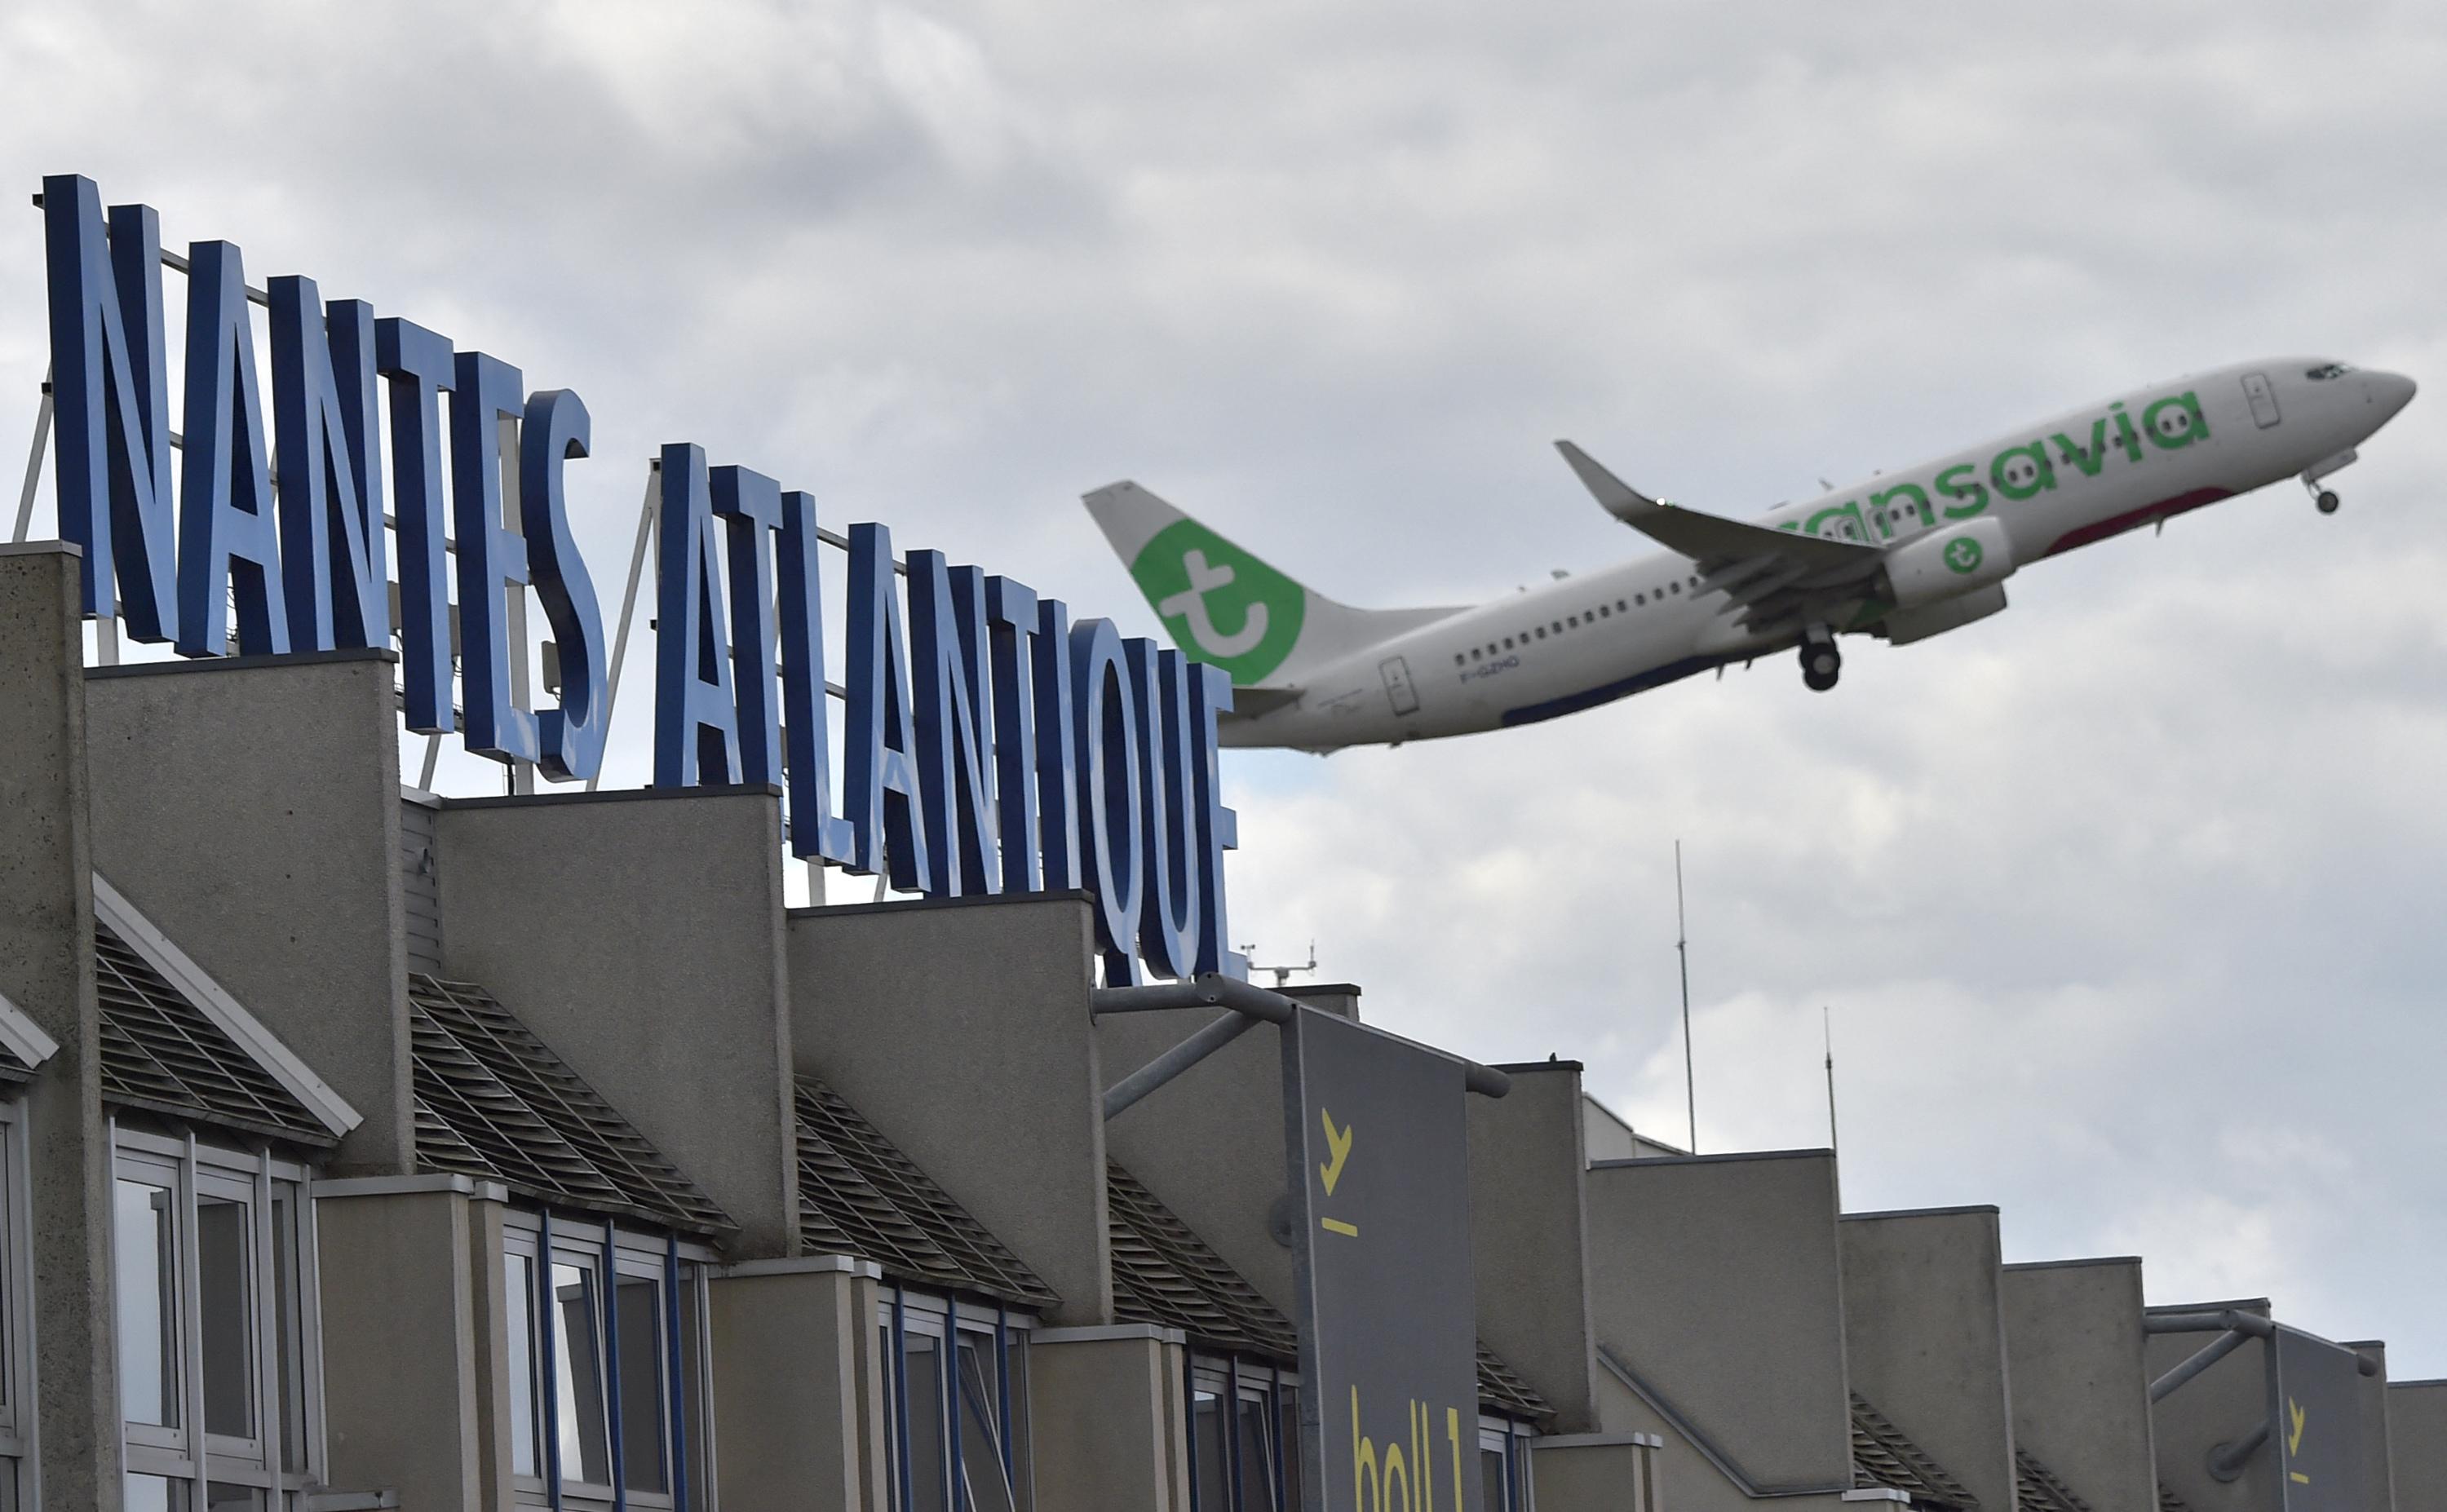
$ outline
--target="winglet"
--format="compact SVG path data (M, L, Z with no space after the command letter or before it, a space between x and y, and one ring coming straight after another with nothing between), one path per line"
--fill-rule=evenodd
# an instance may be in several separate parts
M1599 503L1611 515L1628 524L1668 506L1642 494L1622 482L1569 440L1558 440L1554 444Z

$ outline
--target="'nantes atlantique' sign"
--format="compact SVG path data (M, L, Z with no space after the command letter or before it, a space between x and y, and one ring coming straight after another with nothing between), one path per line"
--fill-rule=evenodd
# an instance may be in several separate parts
M268 279L271 427L238 247L213 240L190 244L175 498L160 220L148 206L103 207L92 180L63 175L44 180L60 531L84 550L83 612L192 657L400 646L408 729L461 733L467 750L571 781L598 773L608 728L608 644L599 598L569 528L565 468L590 450L590 415L571 389L528 390L520 369L355 299L325 302L310 277ZM846 726L838 799L829 764L816 500L741 465L710 466L702 447L673 444L662 451L654 784L783 785L792 850L936 897L1086 887L1093 891L1109 981L1228 968L1223 863L1237 825L1217 793L1215 724L1232 699L1225 674L1038 596L1024 584L922 551L908 554L905 617L887 529L852 524L843 631ZM530 711L514 699L508 595L533 591L560 657L558 705ZM396 512L398 623L393 625L385 510ZM450 614L455 577L460 652L455 709ZM517 521L505 526L504 467L515 467Z

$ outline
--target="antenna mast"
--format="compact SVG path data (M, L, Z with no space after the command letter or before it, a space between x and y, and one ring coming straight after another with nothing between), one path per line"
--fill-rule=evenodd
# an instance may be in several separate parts
M1677 896L1678 932L1677 949L1680 971L1681 1014L1686 1064L1686 1106L1689 1121L1689 1151L1698 1154L1696 1131L1696 1080L1691 1030L1689 984L1688 980L1687 930L1684 905L1680 841L1675 841L1675 862Z
M1837 1125L1835 1087L1831 1048L1831 1011L1822 1004L1822 1020L1826 1048L1825 1065L1827 1081L1831 1151L1839 1150Z

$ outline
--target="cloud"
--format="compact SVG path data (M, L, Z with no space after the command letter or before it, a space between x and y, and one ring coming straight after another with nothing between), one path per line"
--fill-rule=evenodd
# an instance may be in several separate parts
M675 439L818 491L832 520L867 517L1145 631L1153 624L1076 506L1080 489L1132 475L1337 597L1384 604L1464 601L1635 552L1545 448L1568 433L1643 485L1736 514L1917 458L2156 375L2286 350L2447 374L2435 262L2447 205L2426 187L2447 140L2447 17L2393 4L1778 8L1772 20L1687 0L1626 10L1580 0L1508 13L1460 5L748 4L9 9L0 153L21 188L66 170L161 208L168 238L235 237L257 275L298 269L586 394L598 446L571 485L599 583L625 566L646 457ZM2331 520L2286 487L2016 577L2012 613L1923 647L1860 650L1833 695L1807 695L1784 660L1500 737L1332 757L1236 756L1238 932L1284 959L1309 938L1383 1021L1489 1058L1564 1053L1643 1125L1680 1126L1670 846L1686 841L1702 1140L1713 1147L1823 1139L1817 1009L1833 1006L1850 1202L1999 1201L2017 1257L2143 1249L2154 1296L2246 1291L2338 1335L2391 1335L2400 1374L2447 1372L2428 1280L2447 1228L2437 1200L2439 936L2447 531L2427 486L2447 463L2434 392L2374 443ZM38 219L0 215L0 365L30 401L44 353ZM643 772L643 657L634 656L615 773Z

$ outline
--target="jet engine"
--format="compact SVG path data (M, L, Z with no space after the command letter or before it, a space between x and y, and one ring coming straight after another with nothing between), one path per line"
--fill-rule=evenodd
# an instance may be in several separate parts
M1883 564L1892 603L1905 611L1947 600L1998 585L2016 570L2010 541L2002 523L1993 519L1980 519L1950 526L1890 549Z

